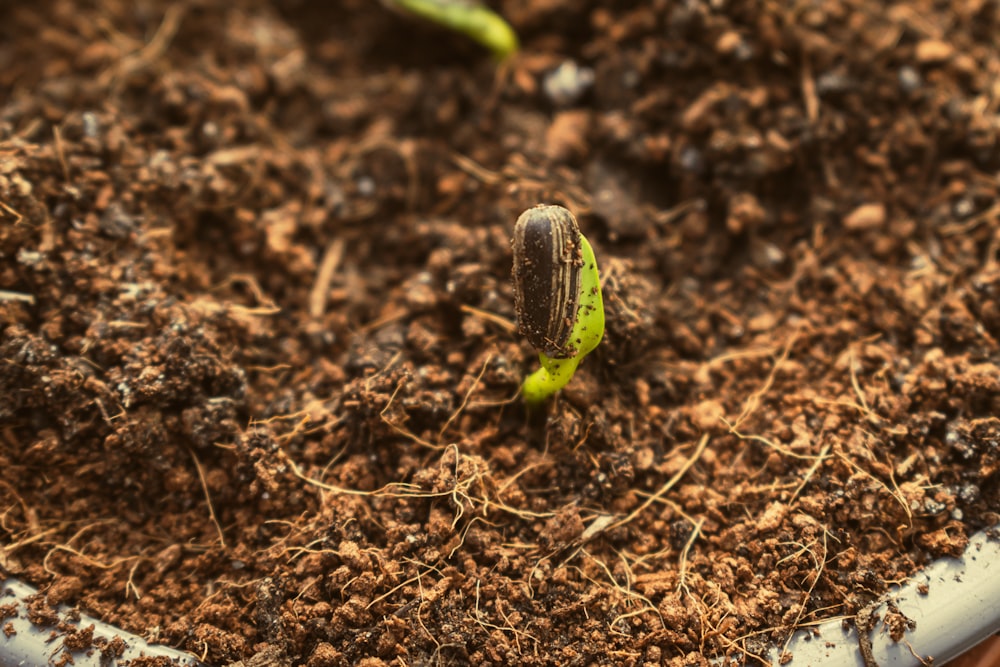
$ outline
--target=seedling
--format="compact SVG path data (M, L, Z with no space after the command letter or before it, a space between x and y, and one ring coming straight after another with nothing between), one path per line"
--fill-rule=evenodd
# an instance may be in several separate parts
M396 7L455 31L463 33L491 50L498 60L503 60L512 55L518 50L518 40L514 31L506 21L488 8L475 0L382 0L391 7Z
M561 389L569 382L582 359L598 346L603 337L605 320L598 268L592 247L580 231L575 217L564 207L552 205L539 205L524 212L515 223L513 246L513 284L519 331L538 350L541 368L526 378L522 386L523 397L530 406L540 404Z

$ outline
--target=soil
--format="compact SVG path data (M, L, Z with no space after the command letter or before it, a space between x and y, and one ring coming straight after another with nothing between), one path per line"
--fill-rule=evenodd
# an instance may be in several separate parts
M1000 10L996 2L825 0L810 3L506 0L495 5L521 36L522 52L501 66L469 39L392 12L379 2L42 0L0 8L0 576L16 576L113 624L196 654L210 664L397 665L697 665L723 653L752 662L799 627L854 615L932 559L960 553L969 535L1000 518ZM542 414L526 415L518 385L539 360L514 328L510 237L516 216L538 202L564 204L577 215L601 265L608 325L604 342Z

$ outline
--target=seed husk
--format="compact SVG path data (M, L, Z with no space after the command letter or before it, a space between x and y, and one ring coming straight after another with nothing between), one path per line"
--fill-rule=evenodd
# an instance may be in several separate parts
M514 268L513 275L515 306L519 330L538 351L552 358L567 358L575 355L576 350L570 339L579 306L580 277L582 264L581 237L577 221L570 211L558 205L540 205L524 211L515 224L513 243Z

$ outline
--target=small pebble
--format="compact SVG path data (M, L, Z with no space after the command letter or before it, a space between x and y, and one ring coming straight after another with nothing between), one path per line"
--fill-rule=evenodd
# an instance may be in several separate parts
M374 195L376 191L376 185L374 180L370 177L366 176L362 176L357 180L356 185L358 194L363 197L370 197Z
M906 65L900 68L898 75L898 79L900 87L904 92L909 94L914 92L920 88L923 82L919 72L912 66Z
M91 111L87 111L82 114L82 123L84 136L91 139L97 138L100 131L100 122L96 113Z
M125 211L121 205L116 202L112 202L99 219L99 228L102 233L112 238L119 239L123 239L129 236L135 226L135 219Z
M550 101L557 106L567 106L576 102L594 83L594 73L591 68L578 66L573 60L567 60L544 77L543 88Z
M689 145L683 148L680 154L680 164L683 169L689 172L700 173L704 170L705 164L702 153L697 147Z
M856 81L843 70L838 69L820 74L816 79L816 91L821 96L846 93L858 87Z

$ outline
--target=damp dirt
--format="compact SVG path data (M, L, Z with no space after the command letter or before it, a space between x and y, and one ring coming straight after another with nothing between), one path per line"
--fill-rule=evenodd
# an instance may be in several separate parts
M799 628L836 617L852 625L879 595L932 560L961 553L970 533L995 524L1000 510L1000 58L1000 11L993 2L629 3L511 0L495 4L521 36L522 53L500 66L467 39L394 13L378 2L42 0L0 7L0 571L42 588L43 607L65 602L133 633L189 651L211 664L382 665L697 665L723 653L751 662ZM527 416L517 389L538 358L515 332L510 237L518 214L539 202L563 204L576 214L601 264L608 327L604 342L542 415Z

